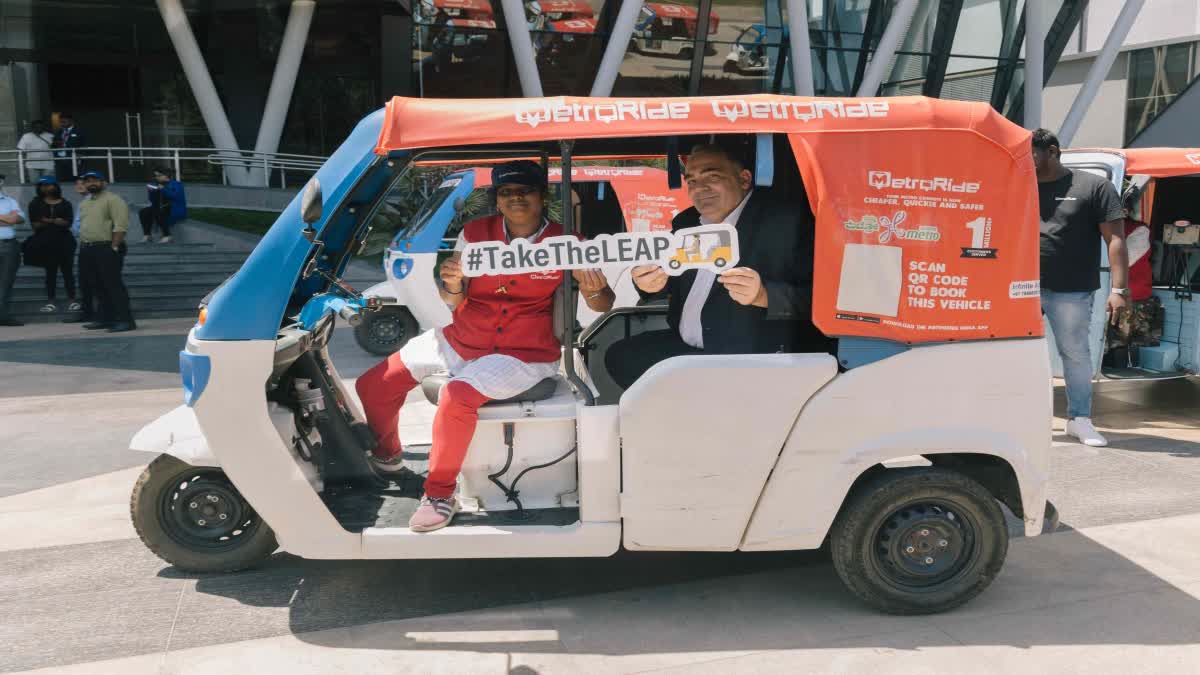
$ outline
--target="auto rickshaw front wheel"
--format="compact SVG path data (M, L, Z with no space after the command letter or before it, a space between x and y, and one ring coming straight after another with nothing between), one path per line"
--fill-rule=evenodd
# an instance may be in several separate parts
M957 607L981 593L1000 572L1008 547L1007 523L995 498L977 482L957 472L934 468L922 467L886 471L853 491L831 530L830 549L836 571L850 591L867 603L887 613L908 615L937 613Z
M164 453L147 466L134 486L131 501L131 515L134 526L143 543L158 556L182 571L199 573L232 572L250 567L265 560L279 547L274 533L243 497L219 468L193 466Z
M378 356L388 356L397 351L420 332L419 323L407 308L399 306L386 306L377 310L364 313L362 320L354 329L355 340L363 350Z

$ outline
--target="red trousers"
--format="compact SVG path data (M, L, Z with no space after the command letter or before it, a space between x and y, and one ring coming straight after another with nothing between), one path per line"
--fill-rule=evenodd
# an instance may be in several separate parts
M457 479L478 421L478 408L490 400L470 385L452 380L442 391L433 425L433 439L429 463L429 471L424 487L427 497L446 498L454 494ZM403 453L398 431L400 410L409 392L419 384L405 365L397 352L362 375L356 382L356 387L370 427L380 441L373 454L380 459L390 459Z

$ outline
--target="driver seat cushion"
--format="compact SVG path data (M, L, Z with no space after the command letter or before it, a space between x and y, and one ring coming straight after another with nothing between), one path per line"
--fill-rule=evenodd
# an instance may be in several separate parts
M558 387L558 378L553 377L543 379L525 391L511 398L490 400L485 406L517 403L542 401L553 397ZM442 372L428 376L421 381L421 388L425 398L431 403L437 406L442 388L452 379L448 373Z

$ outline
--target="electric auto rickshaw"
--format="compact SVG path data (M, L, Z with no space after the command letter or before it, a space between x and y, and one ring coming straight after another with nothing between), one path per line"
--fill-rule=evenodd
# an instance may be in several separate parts
M1106 301L1111 286L1107 247L1101 242L1101 289L1096 295L1089 334L1095 375L1108 379L1152 380L1200 374L1200 324L1192 320L1200 305L1200 217L1200 148L1156 148L1100 149L1064 149L1061 162L1069 168L1091 172L1110 181L1126 201L1135 205L1133 216L1149 225L1139 236L1129 237L1126 243L1131 262L1146 255L1152 270L1152 297L1161 310L1154 322L1154 337L1130 348L1120 349L1118 358L1104 358L1113 347L1106 342L1108 321ZM1052 349L1053 370L1061 376L1061 357Z
M701 230L685 236L683 244L668 261L668 267L673 270L678 270L685 266L703 266L709 263L719 269L725 267L732 258L732 245L728 232L722 231L705 232Z
M723 552L815 549L827 545L839 576L856 596L887 613L930 613L958 606L984 590L998 575L1009 547L1005 507L1030 537L1056 521L1047 493L1051 416L1048 358L1039 310L1037 198L1029 135L984 104L921 98L843 99L758 95L745 97L450 100L396 98L361 122L283 213L236 274L208 297L179 357L185 404L139 431L130 446L157 454L133 489L131 512L140 538L156 554L182 570L212 572L251 567L277 550L320 559L408 559L612 556L618 549ZM797 265L813 265L809 316L772 318L807 322L836 341L801 353L706 354L675 357L656 364L626 390L599 378L609 344L664 325L665 306L653 303L611 310L581 333L574 324L576 293L567 274L555 310L562 349L561 374L514 398L483 405L458 485L464 510L448 528L421 535L406 527L421 494L420 479L390 482L375 474L366 458L376 441L327 348L339 321L353 325L389 300L364 297L339 276L366 238L385 197L419 161L469 161L490 156L561 156L563 200L572 193L573 155L666 154L668 188L681 185L680 155L717 134L731 134L748 148L754 190L773 191L813 217L815 249L798 253ZM749 222L736 229L741 253L760 245ZM864 223L884 214L894 223L887 239ZM565 231L576 232L574 208L561 209ZM420 472L421 448L409 445L406 460ZM422 388L435 401L439 386L432 377Z
M405 224L398 228L382 259L386 280L363 291L365 296L393 298L388 304L366 314L354 330L356 341L364 350L384 357L399 349L421 331L449 324L452 315L438 293L434 271L442 255L446 255L466 220L492 214L495 207L487 196L491 185L490 168L475 167L448 174ZM685 190L668 188L666 171L646 166L580 166L571 168L573 191L580 203L574 209L580 233L588 237L619 232L671 230L671 218L691 205ZM392 230L401 217L396 202L406 198L402 186L385 196L372 223ZM604 269L620 299L634 297L625 268ZM547 173L552 186L560 185L562 168L552 165ZM581 320L593 314L583 306Z
M690 58L693 50L693 44L697 37L699 15L695 7L684 5L665 3L644 3L635 26L631 47L637 53L676 56L680 58ZM714 11L709 14L708 35L714 37L719 29L719 17ZM717 54L715 45L707 44L706 55Z
M723 72L744 75L759 75L768 71L770 64L768 49L772 42L769 38L768 28L763 24L753 24L743 29L731 46L723 65ZM776 31L783 39L787 39L788 33L787 28L780 28ZM777 42L782 38L776 37L774 41Z

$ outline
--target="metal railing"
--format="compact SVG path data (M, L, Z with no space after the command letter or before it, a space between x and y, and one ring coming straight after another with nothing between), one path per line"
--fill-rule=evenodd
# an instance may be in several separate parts
M144 180L147 166L161 165L170 166L177 177L184 176L185 167L198 165L220 168L221 184L237 183L270 188L277 176L280 189L288 188L288 172L309 177L325 162L327 157L286 153L269 153L211 148L171 148L116 146L99 146L82 148L26 151L16 150L0 150L0 167L14 166L15 170L8 173L16 175L19 183L27 183L31 173L29 162L43 163L52 159L57 167L59 162L70 162L72 175L79 175L81 170L96 169L101 162L107 168L106 175L109 182L119 182L117 168L123 164L122 170L137 175L132 180ZM230 181L230 171L244 172L240 180ZM201 176L212 172L192 171ZM53 154L51 159L45 158L48 153Z

